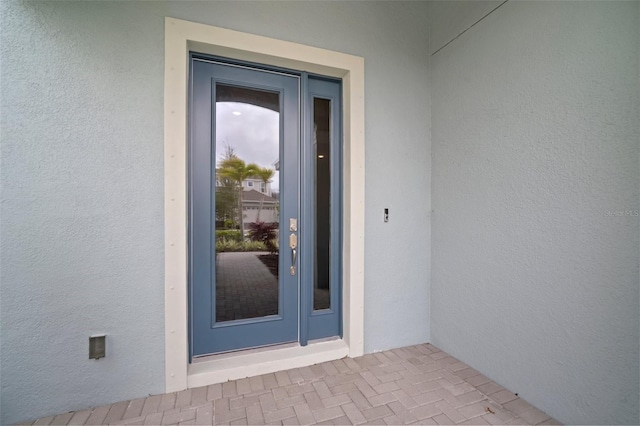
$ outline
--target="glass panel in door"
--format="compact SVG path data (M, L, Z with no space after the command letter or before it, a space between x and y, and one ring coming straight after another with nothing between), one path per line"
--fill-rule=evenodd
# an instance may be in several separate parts
M216 176L215 200L216 218L216 242L215 246L216 270L216 322L220 322L277 315L279 311L278 259L279 211L279 174L280 112L279 93L216 83L216 124L215 128Z
M331 160L330 127L330 99L314 98L313 103L314 138L315 152L315 183L314 187L315 197L315 222L314 226L315 236L315 260L313 304L313 310L330 309L330 266L331 216L330 202L331 198L331 172L330 168Z

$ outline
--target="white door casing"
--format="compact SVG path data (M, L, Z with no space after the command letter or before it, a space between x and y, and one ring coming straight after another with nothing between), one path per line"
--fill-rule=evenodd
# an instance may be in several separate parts
M167 17L165 21L164 139L165 252L165 391L170 392L255 374L261 374L338 358L346 355L353 357L362 355L364 348L364 109L364 58L337 52ZM231 358L190 367L188 362L187 243L187 135L188 54L191 50L198 52L341 78L343 82L344 165L343 170L343 339L339 342L326 342L295 348L287 348L258 356L240 355L242 361Z

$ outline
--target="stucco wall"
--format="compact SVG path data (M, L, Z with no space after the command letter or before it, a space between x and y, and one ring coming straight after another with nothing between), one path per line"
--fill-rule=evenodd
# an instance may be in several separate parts
M429 23L429 53L432 54L472 26L481 19L501 4L503 0L478 1L478 0L457 0L453 1L429 1L428 5Z
M639 125L639 2L508 2L431 58L432 116L433 211L431 335L434 343L564 423L638 423L639 379L639 155L640 134Z
M428 106L425 4L398 3L184 2L103 2L1 2L1 42L2 197L1 214L2 416L0 424L162 392L164 384L163 299L163 109L164 16L170 16L364 56L366 63L366 148L365 348L366 352L428 341L429 223L422 213L430 209L429 193L411 194L409 187L429 188ZM108 357L98 361L88 361L88 335L107 332ZM383 208L390 207L390 222L382 223Z

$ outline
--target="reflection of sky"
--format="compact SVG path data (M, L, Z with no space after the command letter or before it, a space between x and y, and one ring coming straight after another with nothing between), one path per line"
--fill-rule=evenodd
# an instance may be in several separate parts
M248 163L254 163L262 167L270 168L276 172L271 181L271 189L277 192L279 187L279 172L275 171L274 164L279 156L279 113L269 109L245 103L229 102L216 102L216 160L218 164L223 157L226 150L224 146L228 145L233 148L237 157ZM234 115L233 112L240 112L240 115Z

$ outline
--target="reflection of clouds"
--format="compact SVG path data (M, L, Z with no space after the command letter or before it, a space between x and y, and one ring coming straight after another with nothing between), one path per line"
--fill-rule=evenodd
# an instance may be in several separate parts
M279 158L279 113L269 109L245 103L231 102L216 102L216 161L220 162L225 152L225 145L231 146L238 157L247 163L254 163L262 167L274 168L274 162ZM272 190L278 191L279 185L279 172L275 171L271 184ZM240 112L240 115L234 115L233 112Z

